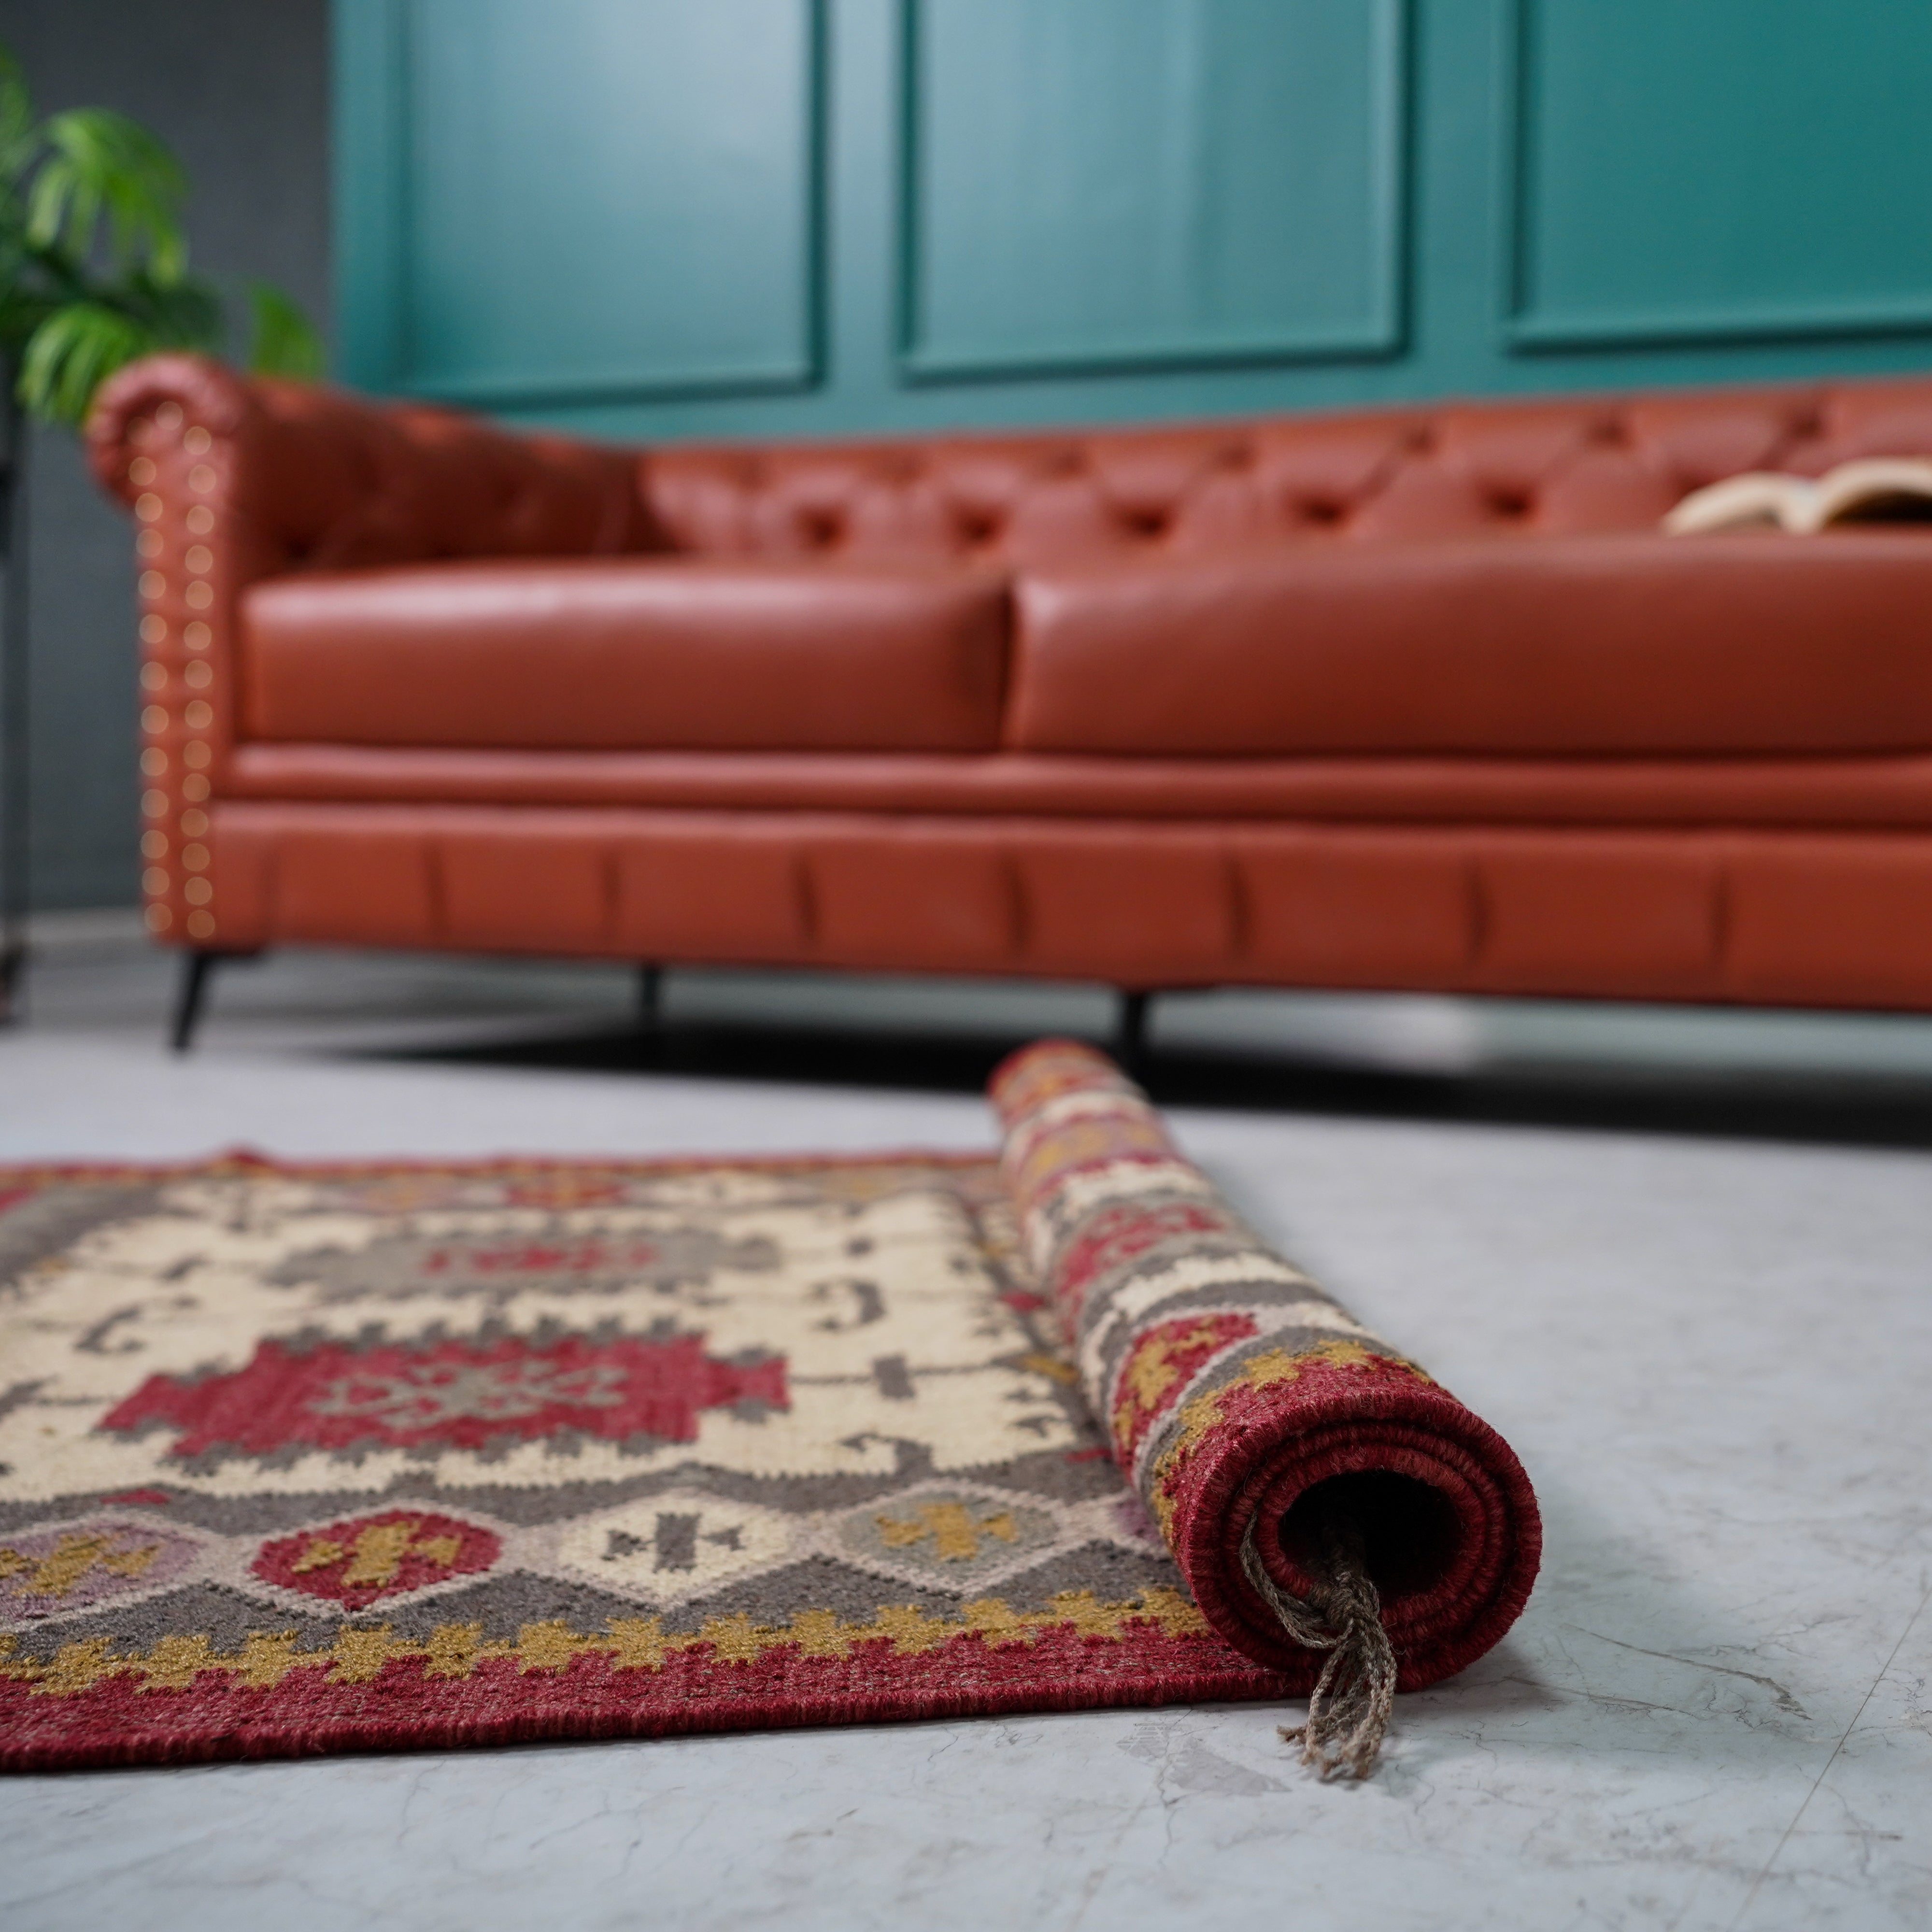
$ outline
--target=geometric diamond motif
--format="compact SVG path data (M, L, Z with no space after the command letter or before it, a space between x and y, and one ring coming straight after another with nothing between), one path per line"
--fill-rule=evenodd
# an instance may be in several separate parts
M262 1455L296 1446L352 1450L369 1446L483 1449L495 1440L533 1441L566 1430L607 1441L647 1436L676 1443L697 1442L701 1412L742 1406L745 1412L788 1407L783 1359L765 1354L752 1361L722 1360L707 1354L701 1333L647 1337L564 1335L543 1342L513 1334L473 1342L449 1338L360 1348L334 1340L303 1348L264 1337L241 1370L195 1378L155 1374L100 1420L101 1431L138 1432L158 1424L179 1431L170 1454L186 1460L213 1450Z
M203 1552L204 1539L142 1515L100 1514L0 1538L0 1624L20 1625L152 1593L182 1580Z
M833 1519L826 1528L826 1546L848 1562L912 1584L955 1592L975 1589L1032 1566L1067 1540L1068 1524L1057 1507L1042 1500L976 1485L937 1480L896 1493L884 1502L859 1507Z
M730 1580L778 1567L800 1554L799 1520L774 1510L693 1490L674 1490L641 1498L572 1521L557 1542L556 1563L574 1576L666 1607L698 1597Z
M358 1612L376 1602L488 1570L501 1553L502 1540L488 1528L438 1511L404 1508L344 1520L265 1542L250 1567L254 1576L268 1582Z

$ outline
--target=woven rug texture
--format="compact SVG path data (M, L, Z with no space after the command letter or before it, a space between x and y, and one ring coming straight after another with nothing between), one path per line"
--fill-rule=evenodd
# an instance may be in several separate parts
M1276 1582L1298 1591L1295 1498L1336 1474L1425 1495L1369 1512L1403 1684L1432 1682L1488 1647L1520 1608L1536 1566L1534 1498L1501 1440L1243 1229L1129 1083L1090 1050L1048 1042L1007 1064L994 1089L1008 1132L1004 1158L284 1166L239 1157L191 1167L0 1170L0 1767L28 1769L1286 1696L1306 1689L1320 1660L1287 1637L1233 1554L1249 1526Z

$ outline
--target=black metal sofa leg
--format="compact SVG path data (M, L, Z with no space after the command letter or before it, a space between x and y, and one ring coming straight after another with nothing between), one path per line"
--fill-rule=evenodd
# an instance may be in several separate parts
M28 952L25 941L0 940L0 1025L9 1024L20 1018L23 1007Z
M208 981L216 965L224 959L237 956L216 951L194 950L184 954L171 1030L171 1047L176 1054L187 1053L191 1046L205 1002Z
M1124 1069L1132 1074L1143 1068L1146 1060L1148 1019L1153 994L1150 992L1121 989L1116 1036L1117 1055Z
M646 963L638 966L636 983L636 1020L638 1033L646 1036L656 1034L661 1024L663 971L659 965Z

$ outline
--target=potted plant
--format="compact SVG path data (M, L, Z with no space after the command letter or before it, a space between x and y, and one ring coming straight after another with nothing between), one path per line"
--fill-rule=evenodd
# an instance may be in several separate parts
M22 499L26 416L75 428L84 422L98 386L123 364L160 348L189 349L218 356L231 352L231 303L214 284L191 273L181 214L188 185L179 164L157 136L133 120L104 109L72 109L37 119L23 74L10 52L0 46L0 429L5 440L0 476L0 570L4 570L4 612L0 612L0 1021L11 1017L22 964L27 892L27 644ZM321 344L298 308L280 290L258 280L243 291L248 366L260 372L310 378L321 373Z

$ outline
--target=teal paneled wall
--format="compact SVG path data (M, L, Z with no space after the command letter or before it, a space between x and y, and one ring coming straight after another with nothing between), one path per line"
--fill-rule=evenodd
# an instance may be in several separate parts
M806 386L818 374L818 61L811 0L635 0L559 6L524 0L416 0L408 14L406 144L400 157L410 226L401 288L404 376L443 392L482 400L544 400Z
M1226 414L1442 394L1727 380L1932 365L1932 6L1924 0L335 0L338 265L341 374L363 387L476 403L514 418L639 439Z
M344 10L345 178L380 205L364 218L381 238L352 251L350 364L358 381L488 405L514 406L808 388L820 374L823 54L813 0L410 0Z
M982 378L1058 371L1280 362L1387 352L1400 342L1406 73L1402 0L915 0L903 56L902 369L914 379Z
M1573 346L1866 334L1905 328L1932 334L1932 5L1917 0L1526 0L1519 9L1513 133L1514 343L1526 346Z

